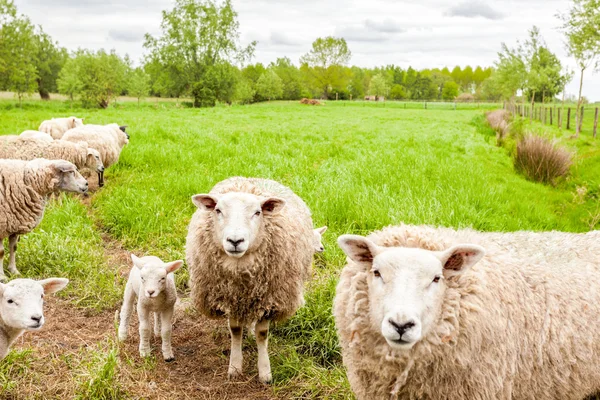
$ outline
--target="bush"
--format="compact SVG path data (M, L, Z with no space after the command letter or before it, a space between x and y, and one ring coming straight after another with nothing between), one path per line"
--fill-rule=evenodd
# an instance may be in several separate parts
M510 129L510 124L511 116L509 112L501 109L492 111L486 113L486 119L490 126L496 133L497 143L500 147L502 145L503 141L508 134Z
M531 180L548 184L555 184L556 179L567 174L572 164L572 154L567 150L557 146L549 140L543 137L530 135L525 137L517 143L517 147L514 162L516 170L520 172Z
M458 95L455 100L458 102L474 102L475 100L475 96L469 93L463 93L459 95Z

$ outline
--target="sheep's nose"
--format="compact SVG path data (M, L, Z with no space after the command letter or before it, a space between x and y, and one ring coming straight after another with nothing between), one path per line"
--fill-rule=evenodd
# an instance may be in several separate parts
M99 170L99 172L104 172L104 167L100 167Z
M42 318L42 316L38 314L30 317L34 321L39 324Z
M148 290L147 292L149 296L152 296L155 292L155 290Z
M416 325L414 321L409 321L401 324L397 323L391 319L387 321L393 326L396 331L400 336L401 339L403 335L406 331L407 331L414 327Z
M235 240L235 239L228 238L227 241L233 245L234 247L238 247L237 246L245 241L243 238Z

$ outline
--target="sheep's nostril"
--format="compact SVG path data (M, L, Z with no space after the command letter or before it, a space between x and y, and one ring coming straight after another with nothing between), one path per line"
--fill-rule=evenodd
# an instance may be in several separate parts
M146 292L149 294L147 295L151 296L156 292L154 290L150 290Z
M396 331L400 336L401 338L404 333L412 328L416 325L415 322L411 321L401 324L396 323L396 322L389 318L388 322L393 326Z
M39 323L41 320L42 316L38 315L33 315L35 316L31 316L31 319L36 322Z

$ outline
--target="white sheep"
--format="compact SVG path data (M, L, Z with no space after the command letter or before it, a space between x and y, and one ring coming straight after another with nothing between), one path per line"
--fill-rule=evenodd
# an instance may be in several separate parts
M150 342L150 322L151 314L154 314L154 336L162 336L162 353L165 361L170 362L174 360L171 342L172 321L177 295L174 277L174 272L184 264L181 260L165 263L159 257L149 256L139 258L132 254L133 267L130 272L124 295L124 300L121 311L118 333L119 341L127 340L129 321L137 297L137 311L139 322L139 332L140 338L139 351L141 357L146 357L151 355Z
M314 240L314 249L316 253L320 253L324 252L324 246L322 242L322 236L325 232L327 230L327 226L322 226L324 227L318 228L313 230Z
M16 265L16 247L19 236L27 233L34 229L41 221L48 196L54 192L59 191L86 193L88 188L88 183L79 173L72 163L62 160L35 159L31 161L13 160L0 160L0 267L4 257L4 251L3 240L8 237L10 254L8 268L11 274L19 274ZM0 268L0 281L7 279L1 267Z
M45 133L49 135L54 139L61 139L65 132L71 129L79 127L84 126L83 118L80 119L75 117L69 117L67 118L54 118L50 120L46 120L42 122L38 130Z
M242 338L244 326L255 324L258 353L258 369L260 382L269 383L272 378L268 350L268 331L270 321L280 321L291 317L304 302L303 295L304 283L310 276L312 260L315 250L311 214L305 203L288 188L272 180L236 177L220 182L209 193L192 196L192 201L198 208L190 223L186 246L186 256L190 271L191 295L199 312L213 318L228 318L231 337L231 350L228 374L230 378L238 376L242 373Z
M68 279L60 278L51 278L39 281L28 279L15 279L6 284L0 283L0 360L6 357L12 344L20 336L26 331L37 331L42 327L45 321L43 314L43 300L45 294L51 294L63 289L69 283Z
M19 136L22 138L38 139L43 140L50 142L54 140L51 136L45 133L38 131L31 130L27 130L22 132Z
M540 253L529 247L530 251L511 252L504 249L501 237L488 238L486 234L473 231L403 225L372 233L367 237L344 235L337 241L348 257L348 263L342 272L334 303L334 315L349 381L359 400L399 398L414 399L582 399L600 390L600 266L598 237L571 234L583 254L591 247L596 257L577 255L552 258ZM567 235L557 242L554 254L560 253L560 248L572 249Z
M125 131L126 126L120 126L116 124L102 125L88 125L72 129L68 131L63 135L62 139L66 141L77 142L86 141L89 146L99 151L103 165L107 168L118 162L121 151L125 145L129 143L129 136ZM104 186L103 172L98 175L99 181L99 186Z

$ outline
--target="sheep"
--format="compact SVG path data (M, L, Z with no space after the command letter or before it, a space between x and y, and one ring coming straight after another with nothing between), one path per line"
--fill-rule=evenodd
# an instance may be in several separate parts
M66 118L54 118L50 120L46 120L42 122L38 130L45 133L49 135L54 139L61 139L65 132L71 129L79 127L84 126L83 120L75 117L70 117Z
M43 306L43 299L45 294L51 294L61 290L68 284L69 280L64 278L51 278L38 281L30 279L15 279L6 284L0 283L0 360L4 359L8 353L11 345L26 331L37 331L44 325Z
M24 139L27 138L32 139L30 138L44 140L50 142L54 140L51 136L45 133L38 131L31 130L27 130L22 132L19 136Z
M269 383L272 379L268 350L268 331L270 321L282 321L292 316L304 303L303 295L304 283L310 277L312 260L315 250L311 213L305 203L290 189L274 181L265 179L234 177L221 182L214 186L210 193L194 195L191 200L198 208L191 219L186 244L186 258L190 271L191 295L198 310L210 318L228 318L231 337L231 349L228 376L233 379L242 373L242 343L243 327L255 324L258 353L259 381Z
M551 257L530 251L511 253L504 249L497 237L493 240L476 231L403 225L384 229L367 236L343 235L337 241L348 258L336 290L334 315L349 381L358 399L541 399L581 399L600 390L600 330L597 321L600 314L600 269L597 238L582 235L576 239L578 250L585 253L587 246L595 248L595 256ZM574 247L557 239L555 255L564 247L568 251Z
M86 142L82 142L74 143L69 141L59 140L46 141L42 139L28 138L24 138L20 136L0 136L0 159L9 159L32 160L36 158L42 158L55 160L60 159L68 161L74 164L79 170L86 168L101 174L104 170L104 166L101 160L100 154L96 149L89 147Z
M1 267L4 256L3 240L9 237L9 248L10 252L8 268L12 275L20 274L16 267L16 247L19 236L27 233L34 229L41 221L48 196L56 191L63 191L81 193L86 193L88 188L88 182L81 176L72 163L62 160L35 159L31 161L13 160L0 160L0 265ZM7 279L0 267L0 281Z
M314 249L316 253L320 253L324 252L324 246L322 243L322 236L325 232L327 230L327 226L322 226L324 227L318 228L313 230L314 240Z
M118 162L121 151L125 145L129 143L129 136L125 131L126 126L120 126L116 124L110 124L108 125L87 125L67 131L63 136L63 140L75 142L85 141L90 146L96 149L100 152L102 162L105 169ZM98 174L99 187L104 186L104 172Z
M154 316L154 336L162 336L162 352L165 362L175 361L171 344L172 321L177 295L174 277L174 272L184 264L182 260L165 263L158 257L150 256L139 258L132 254L131 256L134 266L130 272L125 290L118 331L118 337L120 341L126 341L128 334L128 329L130 317L133 310L133 304L137 297L137 312L139 320L139 329L140 339L139 350L141 358L150 356L151 352L149 341L150 337L149 320L153 312Z

